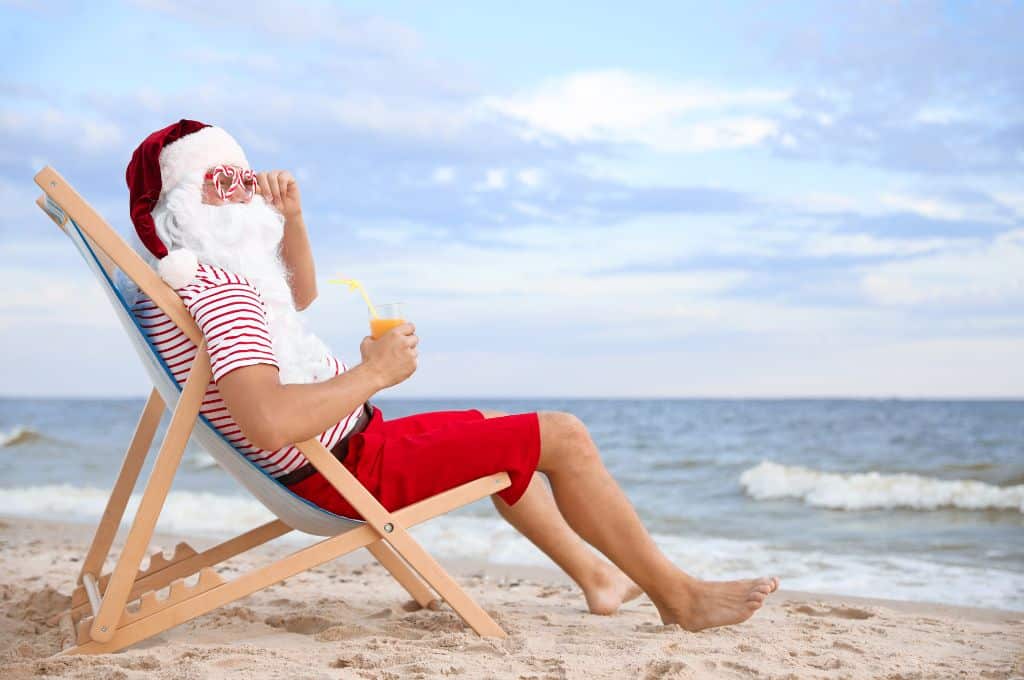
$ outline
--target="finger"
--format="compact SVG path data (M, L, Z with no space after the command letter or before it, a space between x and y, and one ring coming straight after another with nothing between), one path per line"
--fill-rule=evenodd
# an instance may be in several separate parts
M281 205L281 194L278 179L278 173L272 173L269 183L275 205Z
M418 345L419 341L418 336L414 335L409 335L411 336L406 336L408 345L410 348L414 348Z
M397 327L401 334L406 335L410 335L415 334L415 325L410 322L405 322Z
M257 182L260 192L264 199L269 202L272 201L272 196L269 183L269 180L266 172L262 172L257 175Z
M297 181L291 174L284 170L282 173L281 185L282 189L282 195L286 197L290 197L294 199L298 199L298 192Z

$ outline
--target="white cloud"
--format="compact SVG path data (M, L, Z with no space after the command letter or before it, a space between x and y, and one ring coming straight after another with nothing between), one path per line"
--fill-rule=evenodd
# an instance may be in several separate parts
M120 127L112 121L63 111L56 108L50 107L40 111L30 113L0 112L0 132L15 137L31 134L49 142L56 141L81 151L92 153L103 153L120 144L124 136Z
M948 247L955 242L948 239L935 238L923 239L909 239L881 238L864 233L850 234L823 233L811 235L803 239L798 248L803 254L815 257L846 256L878 256L882 255L895 256L915 255L932 252Z
M918 110L914 117L915 122L938 124L945 124L964 120L968 120L974 116L960 109L950 106L924 106Z
M421 351L421 367L411 383L402 386L402 396L436 396L440 394L505 397L580 396L648 397L704 396L708 397L867 396L892 397L1019 397L1024 379L1024 362L1018 361L1024 337L937 339L903 341L896 339L867 343L831 338L825 343L814 337L791 341L774 352L768 345L762 349L738 351L728 345L696 351L685 345L653 351L553 353L528 345L513 351L495 352L480 348L460 351L438 349Z
M1024 218L1024 192L996 191L991 194L997 200L1014 211L1019 218Z
M531 188L536 188L541 184L543 175L542 170L535 168L528 168L518 171L517 177L521 184Z
M508 97L487 97L482 102L483 106L524 121L536 131L557 135L572 141L605 141L642 144L663 151L686 152L739 147L757 144L777 131L777 125L767 113L786 101L788 94L783 91L763 89L728 90L667 80L623 70L607 70L580 73L548 81L531 91Z
M434 169L431 176L432 181L438 184L449 184L455 179L455 168L448 166L442 166Z
M1017 301L1024 302L1024 229L1003 233L991 243L954 249L910 260L879 265L864 276L862 286L865 292L877 302L894 305L913 305L927 303L960 303L985 304Z
M497 190L504 189L507 185L507 170L497 168L487 169L483 182L477 184L475 188L479 190Z
M0 287L5 293L0 299L0 328L9 331L18 328L20 324L28 322L46 322L84 328L109 328L117 326L117 321L106 299L83 265L72 274L10 267L0 268ZM7 252L17 252L16 248L3 248Z
M263 53L250 53L231 50L222 50L211 48L207 46L197 46L180 51L180 57L186 61L206 67L214 66L219 68L239 66L263 74L270 72L279 73L283 67L275 56Z
M407 139L448 140L454 139L475 125L482 123L489 114L471 106L457 105L421 98L416 99L415 106L402 105L394 96L371 93L354 93L341 96L320 96L308 93L289 95L288 101L293 102L297 99L303 100L303 109L323 111L335 122L352 127L399 136Z
M967 208L952 202L932 197L928 198L903 194L883 194L879 200L882 204L892 209L916 213L933 219L954 220L962 220L968 217Z

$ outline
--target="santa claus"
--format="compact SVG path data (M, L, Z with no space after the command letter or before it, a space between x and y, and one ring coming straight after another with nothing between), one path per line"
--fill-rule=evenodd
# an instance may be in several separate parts
M295 493L332 512L358 518L357 513L292 444L316 436L391 511L463 483L499 471L508 472L513 484L492 497L499 513L556 562L580 586L591 612L610 615L625 601L646 592L665 623L677 623L688 630L733 624L748 619L779 585L774 576L722 582L697 580L675 565L658 549L622 490L608 472L584 425L571 414L555 412L508 414L479 410L432 412L388 420L368 401L382 390L406 380L416 370L418 337L412 324L403 324L376 340L366 337L360 345L361 362L350 368L336 358L298 314L316 298L315 271L297 183L287 171L254 172L239 145L224 129L185 119L147 136L133 155L127 171L131 215L141 252L180 296L205 337L213 375L201 413L255 465ZM182 385L198 348L148 298L138 293L132 309L170 371ZM588 548L588 543L606 556L610 563Z

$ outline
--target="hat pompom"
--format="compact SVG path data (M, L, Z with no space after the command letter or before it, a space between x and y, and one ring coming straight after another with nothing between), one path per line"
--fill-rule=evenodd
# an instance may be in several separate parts
M183 288L194 280L199 266L197 258L193 251L184 249L177 249L170 252L158 262L158 272L161 278L169 285L176 290Z

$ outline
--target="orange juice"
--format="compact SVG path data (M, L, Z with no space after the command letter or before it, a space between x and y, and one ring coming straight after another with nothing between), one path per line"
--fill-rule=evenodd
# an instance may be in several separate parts
M383 335L392 329L406 322L401 318L371 318L370 321L371 334L374 339L378 339Z

